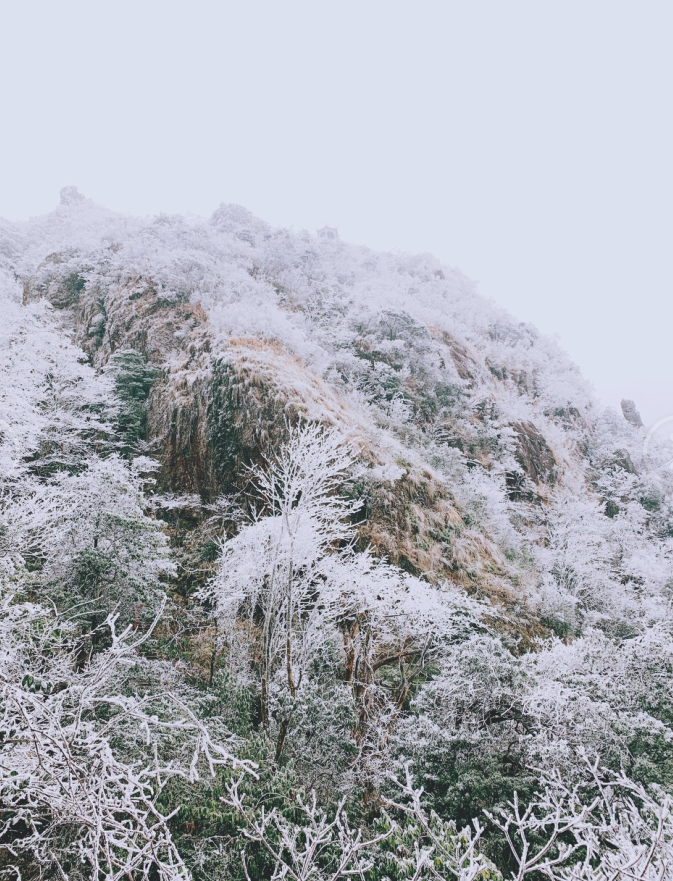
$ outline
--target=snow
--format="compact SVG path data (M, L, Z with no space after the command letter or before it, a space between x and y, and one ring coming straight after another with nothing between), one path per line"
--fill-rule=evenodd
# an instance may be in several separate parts
M88 877L186 879L192 871L161 798L171 780L183 780L187 801L202 779L227 772L222 798L241 820L243 850L254 844L270 858L275 878L340 878L369 872L390 842L414 840L394 850L400 877L429 878L437 865L462 881L499 877L480 851L483 836L499 828L519 880L541 872L554 881L664 880L671 866L671 762L673 687L673 479L670 442L597 407L587 383L557 344L479 296L469 279L429 255L392 254L270 226L239 206L222 206L210 217L130 218L105 210L66 187L61 204L48 216L0 226L0 785L0 860L18 860L63 878L78 860ZM238 495L205 507L198 492L157 494L163 460L124 447L117 419L122 405L105 362L115 347L106 330L108 304L130 317L137 295L175 311L171 334L156 334L167 395L188 396L221 363L285 407L284 443L261 450ZM486 809L491 831L433 815L413 774L439 788L441 774L471 751L504 773L515 762L537 781L525 806L514 792ZM305 791L287 812L250 807L256 768L236 756L254 741L235 738L214 711L216 671L259 707L254 735L267 743L269 768L292 767ZM386 805L383 833L357 831L347 816L364 788ZM531 450L542 438L556 475L534 481L517 448L527 425ZM199 631L185 659L151 658L160 635L177 639L175 621ZM187 521L216 557L186 572L187 551L176 539ZM85 333L106 340L94 358L72 341L80 297L87 300ZM207 582L193 595L166 597L195 574ZM210 679L192 686L202 673L204 645L210 653ZM384 560L376 547L400 551Z

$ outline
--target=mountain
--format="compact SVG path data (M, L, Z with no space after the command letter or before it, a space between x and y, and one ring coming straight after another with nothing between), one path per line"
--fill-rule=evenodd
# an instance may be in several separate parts
M1 779L6 802L0 869L78 877L206 878L309 877L423 878L452 877L659 878L671 851L672 727L673 451L644 428L631 401L620 414L600 409L586 380L556 343L482 298L463 274L426 254L381 253L319 234L273 228L237 205L221 205L208 220L190 216L128 217L98 207L69 186L52 214L19 223L0 222L0 376L1 553L6 641ZM87 813L75 803L93 785L103 794ZM515 793L533 811L523 820L507 807ZM55 764L45 733L68 754ZM125 834L113 831L121 811Z

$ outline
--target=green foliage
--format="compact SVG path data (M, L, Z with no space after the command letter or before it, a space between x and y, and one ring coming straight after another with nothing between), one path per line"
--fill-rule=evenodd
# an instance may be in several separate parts
M313 789L323 798L329 800L352 783L352 766L357 756L358 749L354 736L357 721L352 688L338 681L332 669L310 678L303 684L295 700L291 701L285 697L271 705L275 723L272 728L274 735L282 720L286 718L290 720L286 744L282 757L283 764L291 764L301 776L307 789ZM329 762L325 762L325 755L330 757Z
M484 810L507 801L516 789L523 799L532 794L537 784L537 776L527 768L528 757L515 728L505 725L492 725L490 730L472 734L467 733L441 736L434 744L428 744L424 757L424 783L429 803L440 815L453 818L460 825L468 825L474 817L482 816Z
M109 555L94 548L86 548L77 553L74 562L73 577L79 593L86 598L94 600L100 596L100 588L103 582L111 582L115 577L114 563Z
M210 403L207 414L208 422L208 432L211 444L213 459L219 471L224 475L235 474L239 469L243 453L244 443L241 430L235 418L236 400L233 375L230 366L223 362L217 362L213 367L213 376L210 389Z
M60 308L66 308L79 302L80 297L86 286L86 280L77 272L71 272L60 278L58 295L54 304Z
M90 331L96 345L99 346L102 342L105 333L107 318L104 299L99 297L97 304L98 306L98 313L95 317Z
M654 784L661 787L669 793L673 793L673 745L667 734L662 731L652 731L642 730L629 740L629 775L633 780L648 785Z
M69 293L74 296L80 294L84 289L86 285L86 280L77 273L72 273L63 279L63 288Z
M377 834L386 836L378 846L373 866L366 874L367 881L424 881L428 879L454 881L458 868L467 868L468 862L465 856L469 843L469 836L464 832L459 832L454 821L444 821L432 811L425 827L416 816L406 814L400 822L395 821L386 811L374 823L374 830ZM474 881L502 881L502 875L488 860L484 859L484 868L474 877ZM424 851L429 854L426 867L417 875L418 855Z
M245 842L245 821L235 810L223 802L229 783L237 776L234 771L219 771L216 778L207 777L195 785L189 785L176 779L163 791L161 807L167 811L179 810L172 822L172 832L182 854L192 870L194 881L244 881L245 876L241 865L240 852ZM242 777L239 789L252 813L258 813L263 808L268 812L275 808L290 822L301 822L301 815L296 798L303 792L301 782L291 766L278 767L273 760L274 742L263 733L257 732L240 742L237 751L238 758L252 760L258 766L257 779L249 775ZM251 879L271 878L271 863L268 855L261 845L251 844L246 849L247 864Z
M147 439L147 404L152 387L160 375L160 371L149 362L143 354L133 350L116 353L111 360L111 367L115 382L115 389L121 403L120 411L117 420L117 429L123 443L125 451L128 455L136 454L141 443Z
M202 546L199 552L198 559L199 563L207 563L214 562L218 557L220 552L219 543L209 538Z
M255 696L253 687L240 683L229 671L223 670L215 674L212 684L209 689L209 702L207 706L207 714L221 719L229 730L236 735L244 737L251 735L253 724L253 717L255 706Z

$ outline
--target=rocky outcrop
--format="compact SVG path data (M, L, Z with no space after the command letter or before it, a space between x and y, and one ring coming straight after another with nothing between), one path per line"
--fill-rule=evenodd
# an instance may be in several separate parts
M530 422L520 422L512 424L516 435L515 447L515 458L526 476L536 484L543 484L552 485L557 481L558 466L553 453L546 440L539 430Z
M474 383L479 372L479 364L476 355L471 353L466 346L449 333L438 328L431 328L431 333L433 338L443 344L447 349L458 376L468 384Z
M622 399L621 404L622 413L627 421L636 428L643 427L643 422L641 417L633 400L626 399Z
M63 187L60 191L60 206L68 206L83 202L85 201L85 196L79 192L77 187L72 185Z

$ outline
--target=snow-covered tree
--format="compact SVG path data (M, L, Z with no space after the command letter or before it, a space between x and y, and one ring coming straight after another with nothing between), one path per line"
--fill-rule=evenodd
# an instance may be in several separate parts
M0 864L7 877L24 877L28 865L35 874L75 878L157 878L166 881L188 878L188 873L172 839L166 816L158 803L165 784L176 774L195 781L202 770L214 775L217 765L239 765L228 747L217 743L178 693L130 694L123 685L130 670L139 664L138 651L152 631L134 632L131 625L117 633L115 615L101 625L109 633L108 647L81 664L81 646L73 620L29 604L17 603L5 592L0 617Z
M212 600L222 633L236 633L237 621L246 622L245 644L251 648L259 681L262 725L269 728L273 693L279 706L276 759L282 754L297 699L322 648L329 642L343 654L343 682L352 689L357 715L357 740L371 751L373 736L377 750L409 696L412 687L442 643L449 642L473 623L477 607L451 589L433 587L363 553L353 552L354 528L347 518L358 510L361 503L348 501L336 493L353 467L353 456L338 432L310 424L289 430L289 441L282 451L252 471L251 480L259 506L238 534L224 543L219 572L204 594ZM382 681L382 674L390 672L387 683Z

